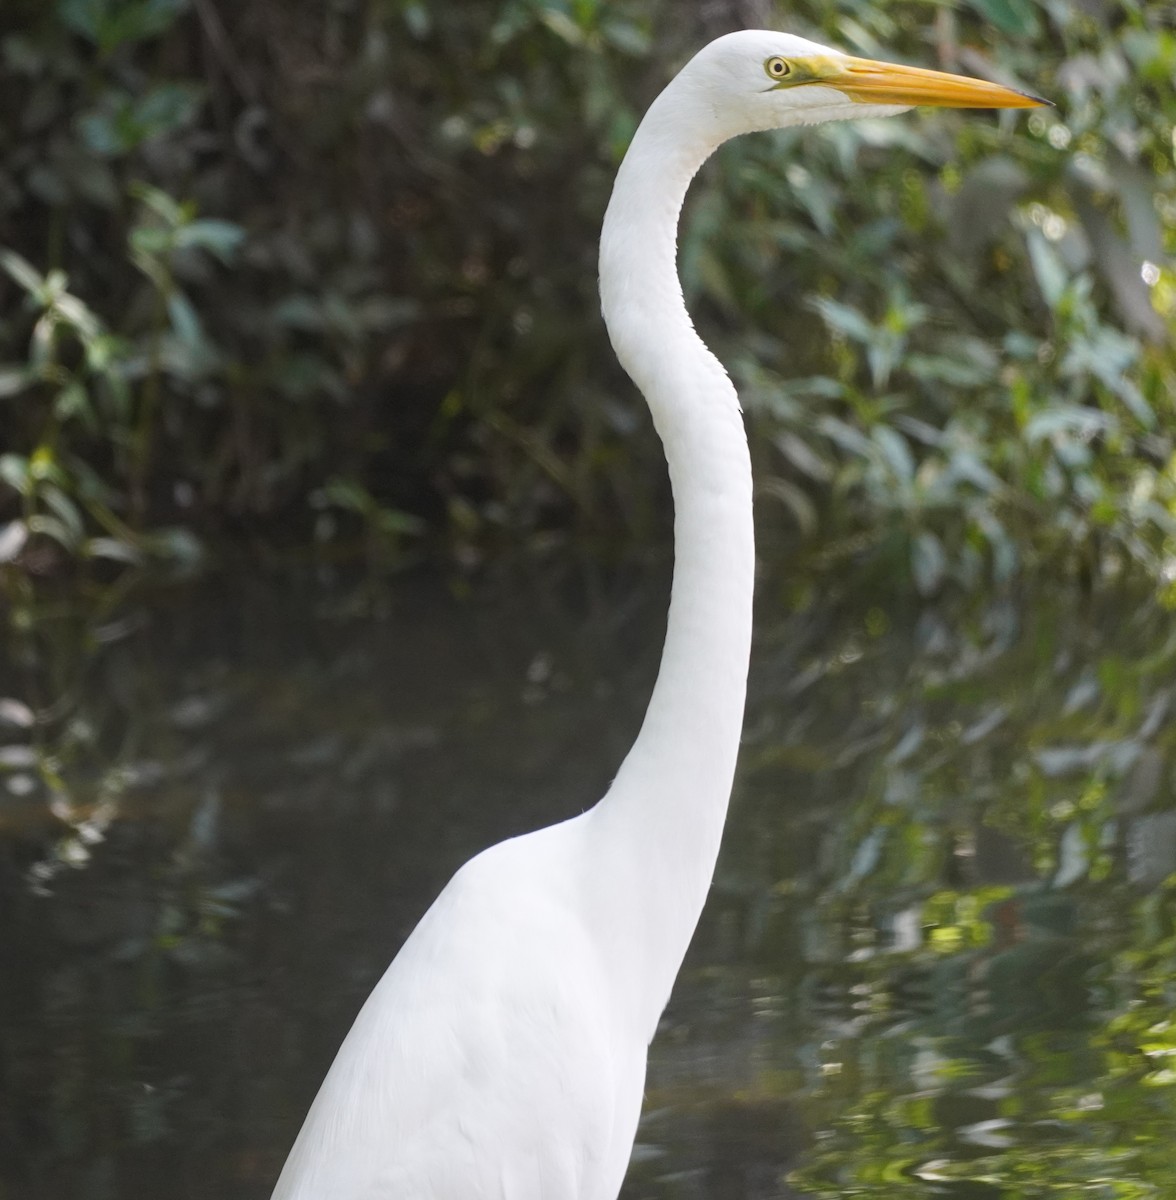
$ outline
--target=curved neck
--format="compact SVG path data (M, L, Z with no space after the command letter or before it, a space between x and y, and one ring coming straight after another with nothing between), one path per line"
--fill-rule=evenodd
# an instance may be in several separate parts
M651 1036L698 919L711 882L732 785L742 725L751 634L754 563L751 468L738 400L727 374L696 333L685 308L676 268L676 227L688 184L714 146L685 141L677 131L690 124L676 119L671 86L649 110L620 169L604 223L601 242L600 279L603 313L617 357L645 396L665 450L675 504L675 563L665 645L657 680L642 729L608 793L592 813L599 887L611 952L633 957L625 979L648 981L634 1014Z

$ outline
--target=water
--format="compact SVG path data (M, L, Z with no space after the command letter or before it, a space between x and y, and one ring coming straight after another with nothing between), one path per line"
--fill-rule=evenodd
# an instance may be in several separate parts
M664 579L602 580L588 571L543 572L460 599L442 581L412 580L379 589L287 576L216 581L120 601L98 619L48 612L0 666L0 767L0 1198L265 1197L327 1064L362 999L451 870L488 842L579 811L599 796L637 728L655 667ZM788 1197L1169 1197L1176 1194L1176 883L1172 698L1176 646L1166 613L1148 596L1071 589L918 610L899 600L861 601L827 583L806 611L784 615L788 590L762 586L754 674L739 781L714 891L651 1056L648 1096L626 1200L765 1200ZM42 714L33 731L22 703Z

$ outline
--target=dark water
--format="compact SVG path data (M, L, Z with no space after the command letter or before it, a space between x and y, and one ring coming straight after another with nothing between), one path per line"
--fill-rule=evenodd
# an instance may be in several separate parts
M220 581L119 602L97 619L44 611L0 661L0 1191L0 1198L266 1197L319 1080L366 992L454 867L489 842L581 810L601 793L636 730L656 662L664 579L604 582L585 572L544 573L460 599L443 582L412 580L376 590L297 577ZM741 772L715 889L656 1044L628 1200L746 1200L790 1197L1129 1198L1176 1196L1176 819L1173 721L1176 643L1169 614L1151 597L1070 588L925 610L823 590L802 612L785 615L787 588L764 587Z

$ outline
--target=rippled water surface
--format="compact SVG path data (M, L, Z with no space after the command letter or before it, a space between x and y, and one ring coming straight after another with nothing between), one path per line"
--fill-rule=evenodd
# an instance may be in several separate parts
M287 576L152 592L84 622L50 611L0 655L0 1190L2 1200L265 1197L317 1085L362 998L454 867L490 841L575 813L598 798L636 730L656 664L664 579L608 583L570 571L459 597L441 581L412 580L376 590ZM694 1200L795 1197L1171 1197L1176 1195L1176 816L1172 712L1176 651L1169 615L1151 598L1071 589L928 609L821 594L796 609L794 592L762 587L751 697L740 775L714 891L652 1054L646 1110L625 1197Z

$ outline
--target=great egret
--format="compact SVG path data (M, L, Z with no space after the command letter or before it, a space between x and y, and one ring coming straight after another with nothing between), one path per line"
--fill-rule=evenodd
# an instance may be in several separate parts
M857 58L778 31L744 31L723 36L702 49L652 103L623 161L605 217L600 250L600 286L604 316L616 355L645 397L665 449L675 502L675 565L665 645L656 684L639 736L602 801L580 817L490 847L459 870L414 930L360 1012L314 1101L272 1196L278 1200L615 1200L629 1160L642 1098L647 1052L711 883L736 763L749 657L754 566L751 469L737 395L723 368L693 330L676 273L676 223L690 180L717 145L741 133L840 119L892 115L918 104L960 107L1030 107L1044 102L991 83Z

